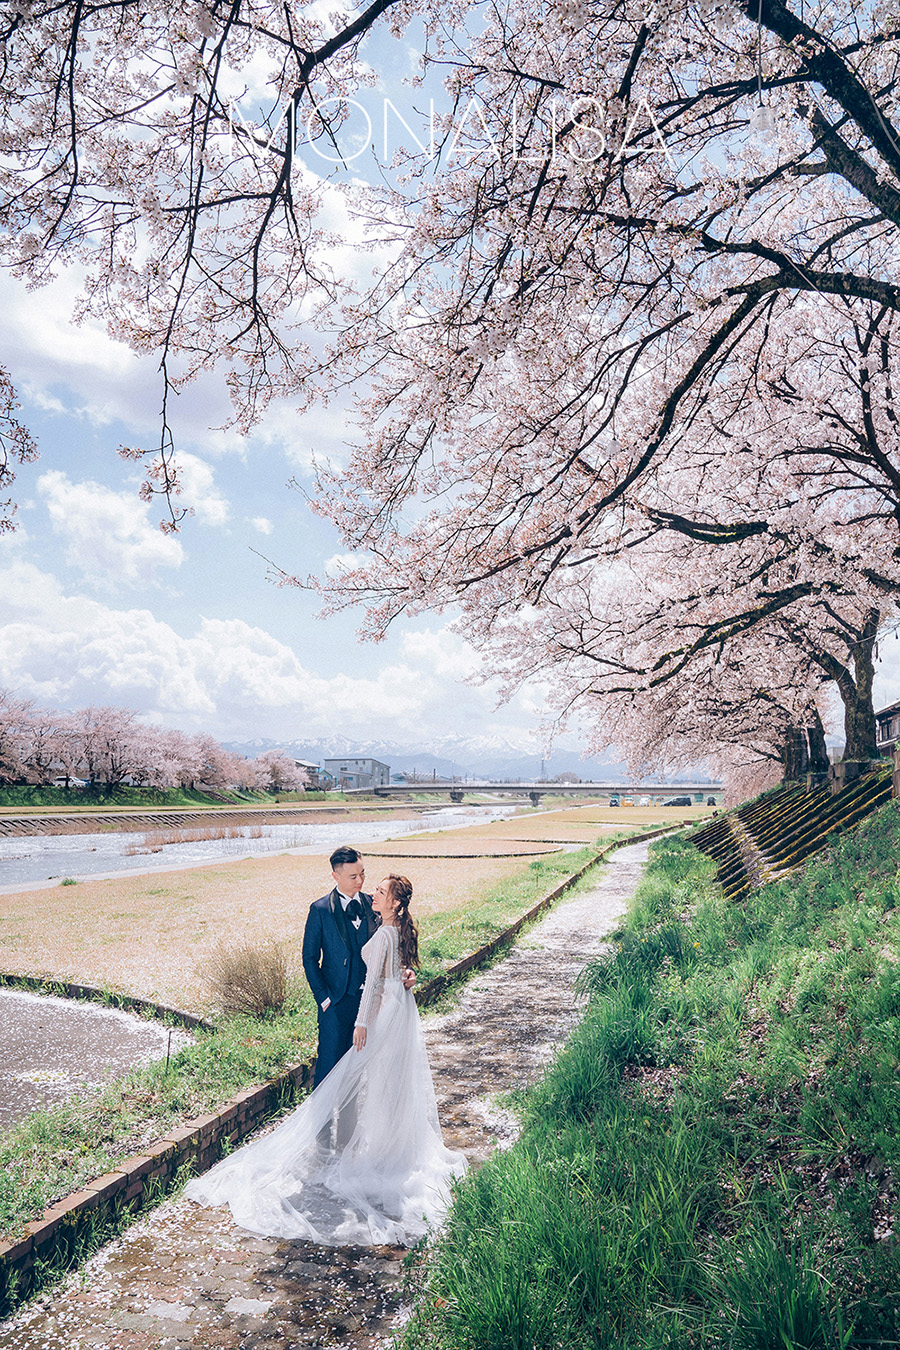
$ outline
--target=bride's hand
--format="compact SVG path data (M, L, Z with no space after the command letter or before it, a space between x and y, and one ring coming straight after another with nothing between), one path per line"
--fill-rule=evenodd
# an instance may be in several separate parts
M367 1030L364 1026L359 1026L354 1028L353 1039L353 1046L358 1052L365 1046L367 1037Z
M405 989L408 990L412 989L416 982L417 978L416 972L410 968L405 968L402 977L402 982Z

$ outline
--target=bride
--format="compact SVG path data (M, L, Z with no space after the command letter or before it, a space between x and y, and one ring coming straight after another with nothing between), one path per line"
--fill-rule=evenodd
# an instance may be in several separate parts
M420 1021L412 992L402 987L401 968L418 964L417 931L409 910L413 887L407 878L390 874L377 888L371 902L382 923L362 949L367 971L352 1047L308 1098L272 1132L244 1147L189 1183L184 1194L205 1205L228 1204L238 1225L265 1236L307 1239L327 1245L411 1244L442 1218L449 1203L449 1182L466 1170L465 1156L444 1148Z

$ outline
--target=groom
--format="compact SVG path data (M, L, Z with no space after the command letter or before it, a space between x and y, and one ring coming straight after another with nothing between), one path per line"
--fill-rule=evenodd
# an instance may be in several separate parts
M352 1045L354 1026L366 973L360 950L375 931L378 921L372 908L371 897L362 892L366 872L360 853L352 847L342 846L331 855L330 862L335 885L331 892L314 901L310 908L304 933L302 952L303 968L317 1004L318 1026L317 1060L313 1087L317 1086ZM404 973L404 984L408 989L416 980L412 971Z

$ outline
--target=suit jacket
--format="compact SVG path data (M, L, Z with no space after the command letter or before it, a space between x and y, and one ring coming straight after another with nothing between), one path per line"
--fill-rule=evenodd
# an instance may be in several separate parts
M302 958L304 971L318 1006L329 998L334 1004L350 990L357 991L365 978L365 965L360 954L361 948L378 926L369 895L360 892L359 899L363 909L363 920L359 930L355 930L343 911L337 888L314 901L310 908L304 932Z

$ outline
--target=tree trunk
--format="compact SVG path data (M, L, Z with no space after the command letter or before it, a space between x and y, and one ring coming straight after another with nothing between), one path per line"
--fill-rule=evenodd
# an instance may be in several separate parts
M804 729L796 726L790 726L785 730L781 751L782 777L785 782L795 781L807 774L809 761L807 736Z
M827 773L830 766L826 743L824 730L819 713L816 710L813 720L807 725L806 732L808 741L809 761L809 772L819 774Z
M847 643L848 661L844 664L831 653L812 650L812 656L836 683L844 706L845 748L842 761L864 761L878 758L876 738L876 723L873 700L874 664L873 655L881 613L874 609L869 611L862 629Z
M854 667L854 682L853 697L845 700L845 725L846 743L843 760L858 760L877 759L876 724L873 701L874 663L873 650L877 638L878 614L870 611L869 621L851 653Z

